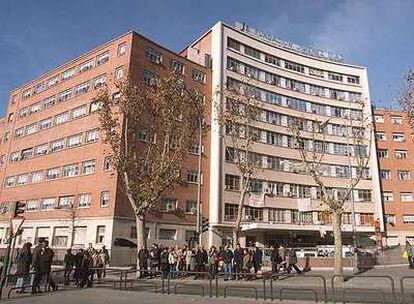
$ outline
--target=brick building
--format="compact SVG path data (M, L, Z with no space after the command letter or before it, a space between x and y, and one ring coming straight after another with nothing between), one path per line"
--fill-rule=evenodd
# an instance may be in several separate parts
M375 132L381 183L381 189L386 227L387 245L391 246L399 244L403 245L406 240L414 243L414 200L413 196L414 186L413 174L414 170L414 163L413 161L414 149L413 133L406 113L401 111L382 109L374 109Z
M60 254L68 247L84 247L91 243L97 248L104 245L111 251L113 264L131 263L135 259L134 250L128 247L135 239L135 224L129 204L124 197L118 176L111 166L111 150L104 142L99 127L98 105L91 101L100 90L106 88L117 98L115 82L124 79L128 75L135 81L150 82L153 77L160 76L173 70L180 72L188 87L204 92L208 105L211 93L209 70L174 53L135 32L128 32L48 72L12 91L5 119L1 120L0 170L2 185L0 196L1 207L0 238L0 248L6 248L10 203L18 200L26 203L26 220L22 234L17 241L19 245L27 241L34 242L40 237L48 239L52 247ZM198 154L203 151L204 164L201 178L208 181L209 136L204 147L199 147L197 139L189 152L182 174L188 181L175 189L173 193L166 193L160 201L160 213L149 219L147 228L149 242L161 242L171 245L181 245L194 236L195 226L194 216L197 199L198 167ZM202 201L207 202L209 194L202 185ZM73 201L78 208L67 211ZM204 207L204 216L208 210Z

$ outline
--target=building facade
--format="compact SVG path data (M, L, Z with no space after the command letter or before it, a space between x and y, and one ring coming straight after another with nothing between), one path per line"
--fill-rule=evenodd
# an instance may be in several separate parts
M189 88L203 92L208 105L211 93L209 69L188 60L134 32L130 32L108 42L11 91L6 117L1 121L0 170L2 185L0 196L1 207L0 238L0 248L5 248L9 231L10 204L15 201L26 202L26 209L22 235L17 239L17 247L26 242L35 242L40 238L46 238L54 249L61 255L68 247L81 248L91 243L95 248L105 245L111 252L113 264L127 264L135 261L135 251L132 247L136 237L135 221L129 204L122 190L122 182L112 167L110 147L104 143L99 121L99 105L93 102L94 95L107 88L115 100L119 95L115 84L128 76L134 81L151 83L153 77L161 77L174 70L180 74ZM191 147L182 172L184 183L163 196L160 201L159 213L149 218L147 226L148 242L162 242L169 245L181 245L192 239L195 233L195 212L197 204L197 188L199 179L209 180L209 138L207 134L205 146L199 147L197 138ZM199 153L203 153L203 164L202 176L198 176L198 165ZM202 201L207 203L209 194L206 190L202 181ZM208 210L204 203L204 216Z
M312 246L332 238L331 218L320 208L319 191L313 180L300 169L300 156L294 145L289 123L296 118L303 119L304 124L303 131L305 137L311 139L315 129L315 124L326 123L325 134L324 180L336 196L341 195L343 189L349 186L351 176L355 179L357 166L355 158L358 148L349 142L355 130L364 126L362 120L372 120L367 73L366 68L339 62L338 58L328 57L324 52L306 50L296 45L280 41L262 32L250 28L243 24L238 24L234 27L219 22L182 52L183 56L200 64L205 64L205 57L211 58L213 99L212 108L210 156L209 244L229 243L237 212L240 190L240 174L234 162L226 151L232 147L225 130L219 124L217 119L226 107L225 87L235 88L243 84L247 91L260 105L262 113L249 130L257 135L257 140L253 146L255 161L259 167L250 186L252 193L264 196L261 208L250 206L250 197L246 198L242 228L242 245L280 243ZM376 148L373 144L368 152L370 159L366 173L353 192L355 212L351 212L351 202L347 205L343 219L343 229L345 237L350 237L354 227L357 234L374 237L374 220L383 218L377 165ZM298 212L298 202L299 198L309 198L312 206L307 212ZM365 135L368 140L372 132ZM384 229L381 219L380 229Z
M388 246L403 245L407 240L414 243L414 203L413 194L414 184L412 176L414 168L414 164L411 160L414 153L414 144L412 134L412 130L406 113L401 111L381 109L374 109L375 134L379 166L379 172L381 183L382 198L384 207L384 212L386 227L386 238Z

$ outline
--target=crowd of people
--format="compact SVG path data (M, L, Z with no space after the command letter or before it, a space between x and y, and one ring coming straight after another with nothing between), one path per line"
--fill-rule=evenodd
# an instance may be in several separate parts
M42 282L46 283L54 290L58 290L58 285L55 281L52 275L52 263L54 256L54 251L50 248L47 240L40 239L32 251L32 244L29 242L24 244L22 248L17 253L15 260L16 268L15 275L17 276L16 287L17 292L24 293L26 287L30 286L32 294L41 293L40 286ZM64 258L64 281L67 285L71 279L71 273L73 272L72 276L77 286L81 288L85 287L91 287L95 273L99 279L106 275L105 268L109 263L109 254L107 249L103 245L101 250L95 250L90 243L86 250L81 249L74 255L71 249L68 249Z
M233 250L227 246L219 247L212 246L208 252L201 245L194 249L187 246L183 248L173 247L169 247L161 245L153 244L151 248L145 247L138 251L138 259L140 274L140 278L153 277L160 272L164 278L176 279L178 275L183 276L194 275L194 280L204 276L202 274L208 272L213 279L220 273L224 274L224 280L244 279L251 280L262 275L263 257L263 251L257 246L251 249L247 248L242 248L239 243ZM289 273L294 269L298 274L302 273L297 264L296 251L287 249L281 245L271 247L271 251L270 260L272 268L272 273L278 273L283 270Z

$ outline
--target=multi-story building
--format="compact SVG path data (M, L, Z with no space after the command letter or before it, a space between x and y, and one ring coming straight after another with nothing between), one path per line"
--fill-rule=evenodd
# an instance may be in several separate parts
M0 170L2 184L0 195L1 208L0 237L0 247L5 248L9 229L8 221L11 202L21 201L26 203L25 221L22 234L18 240L18 244L28 241L33 242L40 238L48 239L52 247L63 253L67 247L86 247L89 243L98 248L104 244L111 251L113 263L128 263L135 260L134 250L129 247L136 237L135 222L129 205L122 190L122 184L111 164L111 149L103 140L99 120L99 105L93 102L94 97L101 89L108 89L115 99L119 97L115 83L129 76L134 81L150 82L155 77L165 75L173 70L181 74L188 87L203 92L208 106L211 94L209 69L188 60L134 32L129 32L106 43L11 91L6 117L1 121ZM205 146L200 148L197 138L190 150L182 174L187 183L177 186L174 192L165 194L160 202L160 213L148 219L147 229L149 242L162 242L170 245L183 244L195 235L195 213L197 202L197 184L201 177L208 180L209 150L209 137ZM204 149L203 176L198 175L198 156ZM202 200L207 203L209 193L205 192L202 185ZM204 216L208 211L204 203ZM142 134L142 141L147 139Z
M375 134L379 166L379 174L380 178L386 228L386 238L388 246L400 245L404 245L406 240L414 243L414 202L413 195L414 183L412 175L414 171L414 163L411 161L414 154L414 145L410 123L406 113L401 111L382 109L374 109Z
M315 124L326 123L325 134L326 147L323 162L325 181L336 197L340 195L345 187L349 186L351 177L355 177L357 168L355 158L358 148L352 144L353 125L364 126L360 118L372 120L367 73L366 68L345 63L337 56L330 55L326 52L303 48L291 43L285 42L240 23L233 27L220 22L182 51L182 55L203 65L211 57L213 94L211 128L210 182L209 219L210 225L209 244L230 240L238 207L240 180L237 168L226 150L231 147L231 140L226 140L226 130L221 128L217 119L225 108L226 98L222 93L226 87L236 87L242 83L244 88L260 105L262 112L258 121L251 126L251 131L256 133L257 141L253 146L254 157L259 167L250 186L251 192L263 195L262 207L253 207L247 197L243 218L243 243L250 244L256 242L266 245L273 243L312 245L319 243L323 237L330 238L332 229L330 215L320 209L319 191L312 179L297 168L300 159L298 151L294 147L289 123L294 118L304 119L303 136L311 140ZM350 236L354 226L357 234L374 235L374 221L383 218L375 146L372 144L369 164L366 173L353 192L353 204L349 203L343 217L344 236ZM298 198L311 198L311 211L298 212ZM352 214L351 204L355 209Z

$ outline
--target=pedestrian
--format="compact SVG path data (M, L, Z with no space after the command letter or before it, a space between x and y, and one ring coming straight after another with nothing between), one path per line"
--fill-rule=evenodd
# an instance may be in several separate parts
M38 243L33 250L32 259L32 267L34 271L33 283L32 284L32 294L34 294L41 293L40 289L40 285L42 278L41 263L41 259L43 251L44 251L43 244L44 239L39 238Z
M42 276L46 278L46 281L51 288L55 291L58 289L58 285L55 282L52 276L51 269L52 262L54 257L54 251L49 247L49 243L46 239L43 243L43 251L41 255L41 266Z
M232 268L233 252L227 247L229 246L225 246L223 252L222 250L221 257L223 262L224 272L224 280L226 281L232 278Z
M270 258L272 269L272 275L274 275L278 274L282 260L279 254L279 251L277 247L272 245L271 248L271 254ZM272 278L275 280L279 277L275 276Z
M30 268L30 266L32 262L32 255L31 251L32 243L28 242L24 244L22 249L18 252L16 259L16 266L17 264L16 275L18 276L16 284L16 289L18 293L24 293L25 289L25 287L27 284L29 276Z
M101 257L101 252L100 252L96 250L93 254L92 257L92 267L91 271L90 278L91 285L93 285L94 275L96 272L98 280L101 279L102 275L103 265L103 261Z
M406 241L406 243L403 255L405 257L408 259L409 269L413 269L414 267L414 246L409 243L409 241Z
M293 267L294 268L297 274L302 274L302 272L298 267L296 264L297 264L297 260L296 251L295 249L291 249L288 253L288 266L287 271L289 275L291 271Z
M164 249L163 247L160 257L161 271L164 279L167 279L169 272L169 256L168 247L165 247Z
M143 248L140 249L138 253L138 257L140 274L140 278L142 278L147 277L148 273L148 260L150 257L150 253L148 250L146 245L144 245ZM152 267L151 270L153 270Z
M103 277L106 277L106 269L110 264L110 258L108 250L107 250L105 245L103 245L101 251L101 258L103 262Z
M159 253L158 248L156 244L153 244L151 249L150 252L150 264L151 276L156 276L156 272L160 270L159 266Z
M209 260L208 262L210 275L212 279L214 279L218 272L218 252L215 246L213 246L210 248L209 255Z
M251 271L251 255L248 249L246 247L243 251L243 273L245 273L246 274L245 279L247 280L251 280L250 269Z
M242 274L243 262L243 249L241 248L239 243L236 244L236 248L234 251L233 268L233 272L234 272L236 277L238 280L242 278Z
M192 250L188 247L190 246L186 246L184 254L184 256L186 267L186 271L190 271L192 270L191 268L191 264Z
M88 248L85 250L91 255L94 253L95 249L93 248L93 244L91 243L89 243Z
M185 249L179 248L177 253L178 257L178 269L181 273L181 276L183 276L183 271L186 271L185 253Z
M200 245L198 248L196 253L195 256L196 272L197 272L194 279L197 279L200 275L202 278L203 279L204 278L205 266L208 261L208 255L204 248Z
M80 284L82 280L82 267L85 251L82 249L80 249L76 254L74 259L75 263L75 267L74 276L75 283L77 287L80 287Z
M91 276L91 268L93 263L91 254L91 250L85 250L83 253L80 265L80 280L79 287L82 288L86 286L87 287L92 287Z
M69 248L66 253L64 257L64 268L65 270L64 275L65 283L63 284L68 285L69 283L70 277L70 273L71 273L75 264L75 255L72 254L72 252L71 248Z
M286 252L286 248L282 245L284 244L280 244L279 249L278 247L278 252L281 260L279 268L279 271L283 268L285 272L287 269Z
M170 279L176 279L177 274L177 270L178 256L174 248L171 248L168 257L169 267L169 271Z
M253 262L254 271L256 275L257 275L261 268L262 264L263 253L261 249L257 246L254 249L252 260Z

